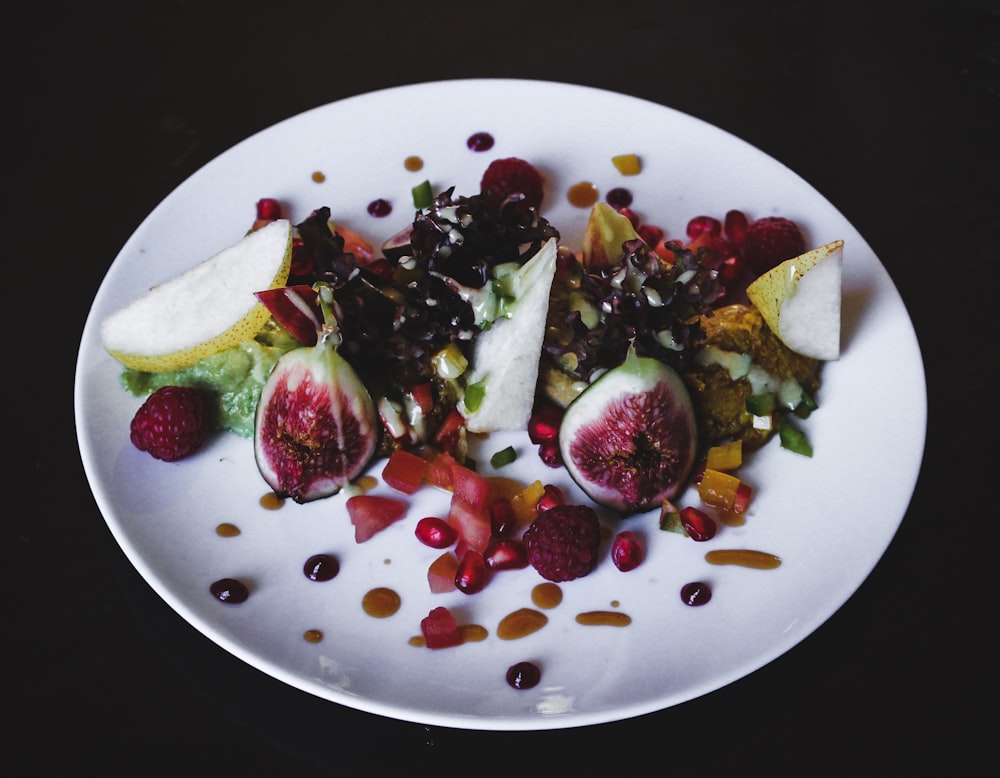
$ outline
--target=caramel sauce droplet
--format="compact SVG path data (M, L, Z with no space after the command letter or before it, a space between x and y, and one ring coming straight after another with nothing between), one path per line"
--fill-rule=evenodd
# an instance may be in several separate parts
M394 615L399 609L401 602L400 595L393 590L385 587L377 587L367 591L362 600L362 607L367 614L375 618L384 618Z
M234 524L228 522L224 522L217 525L215 529L216 534L222 537L234 537L241 534L241 530Z
M259 503L262 507L268 510L276 510L280 508L284 505L284 499L279 497L273 492L268 492L260 498Z
M581 181L570 186L567 193L567 197L569 201L573 206L582 208L594 206L598 198L598 190L590 181Z
M519 639L537 631L547 624L549 618L539 611L528 608L521 608L502 618L497 628L496 634L500 639L507 640Z
M549 609L556 607L561 603L563 595L562 589L555 582L546 582L536 585L533 589L531 595L532 602L540 608Z
M781 559L775 555L761 551L742 549L720 549L707 552L705 558L708 563L719 565L736 565L758 569L774 569L781 565Z
M459 626L459 631L463 643L476 642L480 642L484 640L488 637L488 632L485 627L477 624L465 624Z
M588 626L595 625L603 625L619 627L623 627L631 624L631 617L624 613L611 611L592 611L580 613L576 617L577 623Z
M303 636L306 641L312 643L317 643L322 641L323 637L322 631L315 629L309 629L304 632Z
M325 174L320 171L316 171L312 173L311 178L313 182L320 183L325 182L326 178Z
M413 172L421 170L423 167L424 163L421 157L414 155L406 157L404 161L404 166L406 170Z

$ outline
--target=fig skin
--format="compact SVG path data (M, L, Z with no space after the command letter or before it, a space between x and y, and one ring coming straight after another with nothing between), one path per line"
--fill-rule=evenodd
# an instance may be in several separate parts
M335 338L325 331L315 346L293 349L281 357L263 387L256 414L254 442L256 461L262 476L277 496L303 503L334 495L362 473L377 449L381 428L372 398L353 367L336 351Z
M690 396L679 374L667 365L653 358L639 356L631 348L624 363L604 374L588 387L567 407L559 432L559 446L567 470L584 492L593 500L625 517L660 506L664 499L673 499L685 488L696 457L697 437L695 414Z

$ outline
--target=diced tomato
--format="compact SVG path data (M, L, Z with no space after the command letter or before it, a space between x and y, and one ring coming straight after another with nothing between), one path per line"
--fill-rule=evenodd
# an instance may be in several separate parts
M455 495L477 511L488 511L492 501L492 485L490 479L456 462L452 467L451 472L452 487Z
M433 561L429 567L427 575L429 587L432 593L444 593L456 590L455 578L459 562L455 555L449 551L442 554Z
M488 544L492 534L491 520L489 508L479 509L470 505L458 495L454 495L451 501L448 519L449 523L454 527L460 539L472 549L482 553Z
M404 449L396 449L391 454L382 472L382 477L386 484L395 489L406 494L412 494L418 490L423 483L428 467L428 461Z
M440 606L434 608L429 612L428 616L421 620L420 626L427 648L438 649L459 645L463 642L457 621L452 613L446 607Z
M357 543L363 543L388 526L402 518L406 513L408 506L406 502L382 496L365 494L353 496L347 500L346 506L350 520L355 529L355 539Z

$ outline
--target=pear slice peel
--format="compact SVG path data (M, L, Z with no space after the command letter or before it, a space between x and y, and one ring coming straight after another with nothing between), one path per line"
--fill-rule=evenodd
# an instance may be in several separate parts
M105 350L126 368L147 372L168 372L183 369L202 359L253 338L267 322L270 312L256 299L255 292L284 285L291 269L292 227L288 220L280 219L244 236L241 240L149 290L142 296L107 316L101 323L101 338Z
M757 278L746 289L747 298L760 312L771 331L790 349L801 355L824 361L836 360L840 358L843 240L837 240L781 263Z

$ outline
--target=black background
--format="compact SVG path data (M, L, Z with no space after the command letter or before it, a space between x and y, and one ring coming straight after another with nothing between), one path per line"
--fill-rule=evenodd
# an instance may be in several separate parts
M1000 129L1000 11L996 2L965 0L947 3L695 2L460 3L206 2L163 0L153 3L64 2L5 9L6 148L4 250L8 335L4 390L6 461L13 461L2 542L4 675L0 763L26 771L179 770L195 774L366 774L395 765L416 775L496 772L532 775L649 769L673 775L722 775L749 769L771 775L964 774L989 751L987 720L995 703L995 560L997 410L992 390L999 352L995 310L1000 216L997 145ZM178 618L145 584L115 544L89 492L76 447L72 395L76 350L89 304L114 256L141 221L177 184L236 142L291 115L346 96L407 83L462 77L516 77L580 83L650 99L718 125L785 163L831 200L859 230L886 265L911 314L926 364L929 416L924 464L910 508L885 557L851 600L801 645L743 680L689 703L630 721L581 729L531 734L462 732L386 720L315 699L245 666ZM843 511L853 510L852 484L844 483Z

